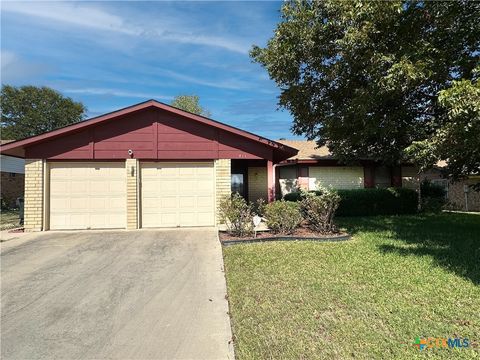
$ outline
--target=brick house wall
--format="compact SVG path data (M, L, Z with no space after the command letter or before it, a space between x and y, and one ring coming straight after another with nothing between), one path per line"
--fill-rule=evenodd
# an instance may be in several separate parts
M222 199L231 195L231 159L220 159L215 161L215 176L216 198L216 223L219 224L221 223L219 215L219 206Z
M315 190L319 186L329 187L330 186L336 189L347 189L364 188L364 172L363 167L346 167L334 166L332 167L309 167L309 190Z
M24 226L26 231L41 231L43 226L43 161L40 159L27 159L25 165L25 210Z
M127 195L127 206L126 210L127 214L127 229L138 229L138 190L137 186L138 182L139 164L138 159L126 159L125 165L127 174L126 173Z
M25 182L25 175L23 174L17 173L1 172L0 184L1 190L1 197L7 206L12 207L16 207L16 199L24 196Z
M261 198L267 200L268 196L267 173L267 167L248 167L248 199L250 202L254 202Z
M472 185L478 182L472 179L465 180L453 183L451 181L448 185L448 195L449 207L456 210L467 211L480 211L480 191L476 191L468 185Z
M470 186L479 182L480 182L480 179L467 179L455 182L453 182L443 178L438 170L431 170L420 175L421 180L428 179L440 185L446 184L448 208L452 210L467 211L480 211L480 191L476 191ZM416 184L418 188L418 182Z

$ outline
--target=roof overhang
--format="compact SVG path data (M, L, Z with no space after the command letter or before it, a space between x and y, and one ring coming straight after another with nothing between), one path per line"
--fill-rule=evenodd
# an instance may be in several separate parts
M104 122L111 121L128 114L132 114L136 112L150 108L155 108L170 112L197 122L212 126L268 146L274 150L274 161L279 162L284 160L297 154L298 150L283 144L214 120L209 118L188 112L154 100L149 100L144 102L93 118L48 132L42 134L8 143L0 146L0 153L6 155L23 158L25 157L25 148L46 141L84 130Z

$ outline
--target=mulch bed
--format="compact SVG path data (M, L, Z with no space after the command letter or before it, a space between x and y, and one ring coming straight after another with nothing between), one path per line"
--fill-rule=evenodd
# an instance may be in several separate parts
M257 232L256 238L248 237L241 238L233 236L224 231L219 232L219 238L223 246L245 243L254 243L270 241L326 241L343 241L348 240L352 237L350 234L343 232L338 232L327 234L321 234L314 232L308 228L300 227L291 234L286 235L280 234L274 234L268 231Z

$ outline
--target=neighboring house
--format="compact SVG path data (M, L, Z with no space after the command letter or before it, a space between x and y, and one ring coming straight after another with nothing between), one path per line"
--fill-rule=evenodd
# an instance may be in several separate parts
M445 192L445 196L448 203L447 207L453 210L468 211L480 211L480 191L477 191L471 186L480 183L480 176L470 176L466 179L453 182L450 180L442 177L441 169L447 165L443 161L438 163L435 168L421 175L421 179L427 179L436 184L444 188Z
M25 230L32 231L55 229L79 229L173 227L186 226L212 226L218 223L217 209L221 198L230 195L232 187L251 200L262 197L272 201L275 196L274 165L296 155L297 149L200 116L151 100L127 108L33 137L3 145L0 149L0 154L25 158Z
M298 154L293 156L276 166L276 171L278 180L277 191L282 195L299 189L310 190L316 190L319 186L330 187L337 189L347 189L381 187L388 187L392 186L401 187L403 183L408 186L411 181L411 177L415 169L410 166L387 167L368 160L359 160L358 165L346 166L339 163L332 155L326 146L318 147L315 141L278 140L279 142L299 150Z
M24 159L20 158L3 155L1 155L0 162L0 169L1 173L0 184L2 204L11 207L15 207L17 198L23 197L24 191L24 183L25 163ZM11 140L1 140L2 145L13 141Z

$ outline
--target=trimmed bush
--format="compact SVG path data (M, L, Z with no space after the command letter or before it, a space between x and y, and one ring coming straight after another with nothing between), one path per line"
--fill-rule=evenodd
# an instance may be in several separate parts
M265 205L264 210L264 214L266 221L266 225L275 233L288 234L293 232L300 224L303 220L299 204L295 202L280 200Z
M336 212L336 216L359 216L382 215L409 214L417 213L418 203L418 195L415 190L404 188L389 188L383 189L369 188L360 189L336 190L341 199L339 206ZM297 192L284 195L284 200L296 201L300 201L305 198L306 194L314 194L318 196L322 194L322 191L312 191L308 192Z
M293 202L297 202L301 201L303 197L303 193L299 192L293 192L286 194L283 196L283 200Z
M364 189L338 190L341 199L339 207L337 211L337 216L360 216L383 215L412 214L417 212L418 200L418 196L415 190L404 188L389 188L383 189L368 188Z
M421 184L421 210L425 212L440 212L444 207L446 205L445 192L444 188L440 186L433 183L426 178Z
M219 215L222 222L226 225L228 233L234 236L243 237L253 234L254 231L252 219L253 219L252 207L246 202L244 198L237 193L235 193L230 197L226 197L222 199L219 205Z
M308 223L309 227L313 230L322 233L330 233L336 230L333 221L334 214L338 207L340 202L340 197L336 191L329 190L325 190L318 193L319 194L306 193L301 201L301 207L304 218Z

